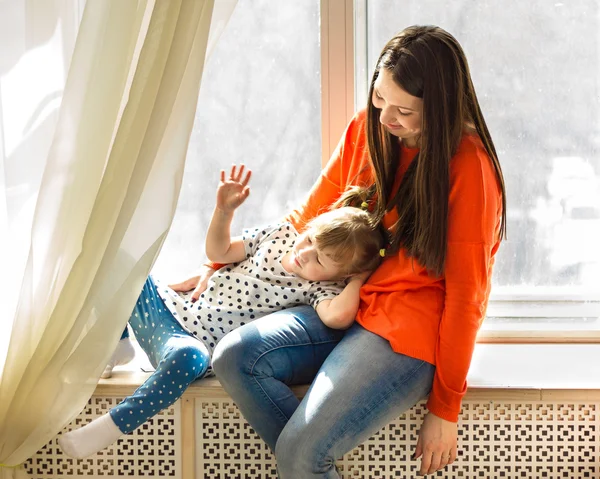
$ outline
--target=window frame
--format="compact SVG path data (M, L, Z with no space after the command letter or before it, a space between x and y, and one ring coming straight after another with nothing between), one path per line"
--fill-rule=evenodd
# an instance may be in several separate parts
M354 22L355 18L352 0L320 0L321 32L321 106L322 128L322 168L327 163L355 110L354 93Z
M367 41L367 0L320 0L321 16L322 167L327 163L356 107L366 103L368 87ZM478 343L600 343L600 298L596 292L581 293L564 288L532 288L524 291L522 287L499 287L493 289L489 302L487 317L524 320L523 326L499 326L494 322L486 321L478 336ZM551 321L579 323L578 327L569 329L551 326Z

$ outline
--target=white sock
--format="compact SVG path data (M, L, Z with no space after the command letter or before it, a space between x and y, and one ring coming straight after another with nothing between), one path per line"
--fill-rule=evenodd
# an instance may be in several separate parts
M135 350L131 341L129 337L120 340L104 371L100 377L104 379L112 377L112 371L115 366L127 364L129 362L134 358L135 354Z
M58 439L58 443L64 453L71 457L78 459L82 459L103 449L115 442L123 434L114 422L108 413L96 419L86 426L62 435Z

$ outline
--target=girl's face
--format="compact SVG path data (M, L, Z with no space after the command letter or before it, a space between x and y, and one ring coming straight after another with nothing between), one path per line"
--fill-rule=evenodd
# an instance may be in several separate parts
M314 230L310 228L297 238L291 252L287 253L282 260L283 265L286 270L310 281L324 281L340 279L343 277L340 266L336 263L321 250L317 246L314 240Z
M421 133L421 125L423 105L423 100L417 97L411 95L397 85L393 79L392 74L383 67L379 73L374 85L372 101L374 107L380 110L380 121L389 132L393 135L404 140L404 144L409 147L417 147L419 138Z

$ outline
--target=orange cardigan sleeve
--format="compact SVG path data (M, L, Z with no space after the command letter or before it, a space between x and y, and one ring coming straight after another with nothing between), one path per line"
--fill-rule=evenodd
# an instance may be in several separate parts
M285 220L293 224L298 231L304 230L306 225L311 219L328 210L331 205L337 200L360 170L364 162L363 148L364 142L364 125L365 111L357 112L348 125L337 146L318 179L309 192L303 203L286 216Z
M448 245L445 270L445 305L439 328L436 350L436 371L427 406L432 413L446 420L457 422L462 400L467 388L466 379L472 357L477 333L484 317L489 295L493 258L499 244L499 230L502 206L500 190L492 163L478 140L473 140L451 160L451 182L449 202L448 235Z

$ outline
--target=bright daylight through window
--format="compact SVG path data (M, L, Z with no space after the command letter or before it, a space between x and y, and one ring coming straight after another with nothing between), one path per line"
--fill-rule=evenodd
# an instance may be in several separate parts
M600 335L600 247L600 99L597 94L600 75L599 33L600 6L593 0L570 3L536 1L515 3L509 11L499 2L442 2L438 0L356 1L355 8L356 109L365 107L367 82L385 40L410 24L438 24L456 36L466 50L479 99L503 166L508 198L508 239L504 242L497 257L492 295L482 334L488 331L510 335L516 331L577 332L582 339ZM254 172L251 197L237 215L231 231L276 220L306 193L319 173L321 150L321 99L319 1L279 2L240 0L206 67L180 200L173 226L154 271L158 275L182 279L204 260L204 236L214 202L214 191L219 169L244 161Z
M215 202L215 192L220 170L242 162L253 170L250 197L236 214L232 227L232 234L240 234L243 228L262 225L281 219L291 206L301 200L318 176L321 166L319 1L283 2L239 0L226 28L222 34L205 67L194 127L190 142L181 193L172 228L153 271L157 276L175 280L185 278L205 261L204 238Z

